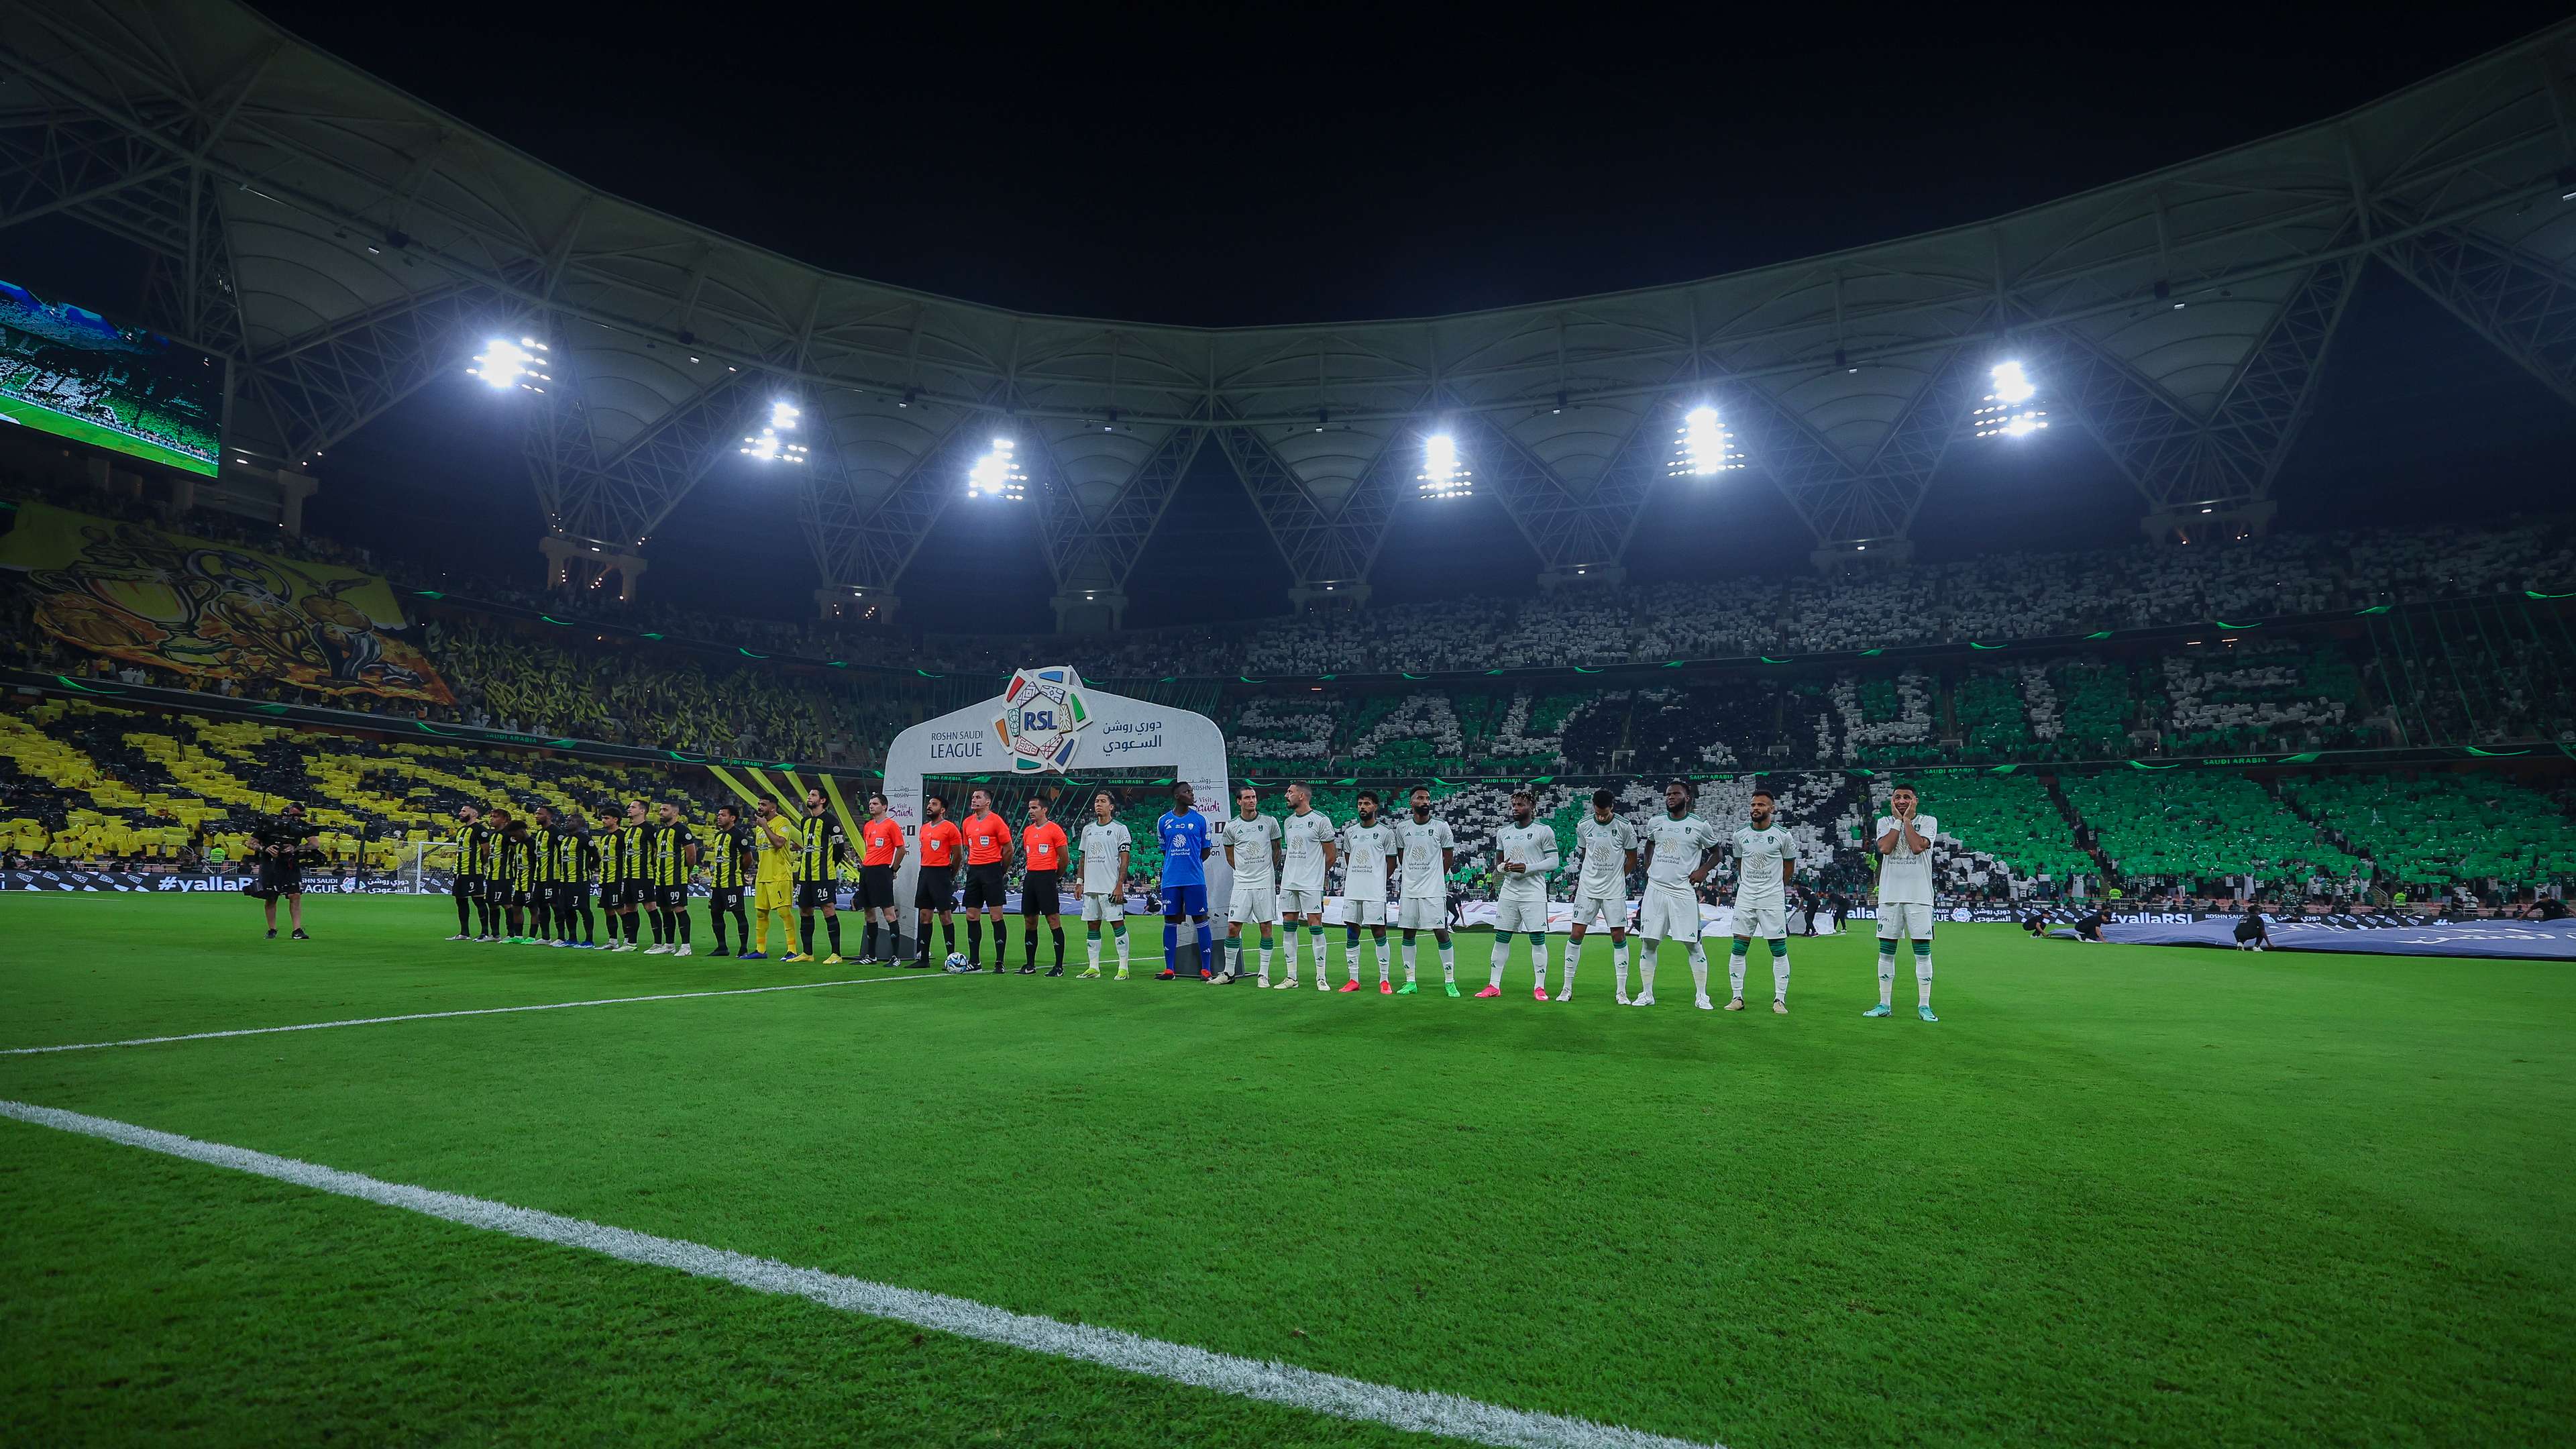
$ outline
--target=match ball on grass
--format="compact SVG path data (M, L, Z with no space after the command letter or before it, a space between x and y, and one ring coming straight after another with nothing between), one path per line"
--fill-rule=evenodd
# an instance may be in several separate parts
M963 968L968 964L967 959L963 953L953 952L946 957L946 964L952 968Z

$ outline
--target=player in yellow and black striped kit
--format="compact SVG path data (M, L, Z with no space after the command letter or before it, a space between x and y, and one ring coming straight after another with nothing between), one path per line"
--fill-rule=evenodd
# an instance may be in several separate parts
M852 853L847 833L828 808L824 792L818 788L807 789L803 816L796 822L795 895L800 931L807 953L790 959L809 960L816 941L814 913L819 906L829 935L830 953L825 959L827 964L842 964L841 931L836 902L838 867Z
M731 914L744 956L752 954L751 932L742 896L748 879L747 860L751 847L749 832L734 805L719 806L711 839L706 842L704 858L710 890L709 913L714 936L714 955L727 955L726 916Z
M489 835L477 806L467 804L458 808L458 859L450 890L456 904L458 929L450 941L480 941L490 937L490 909L486 897L486 880L491 868Z
M556 923L555 940L560 946L574 946L573 933L576 915L581 923L580 946L595 946L588 880L591 855L588 833L576 807L556 822L550 850L550 877Z
M687 824L680 819L676 805L666 800L659 805L656 820L643 828L643 871L646 882L645 906L652 914L657 944L647 952L683 956L692 955L691 924L686 907L687 888L699 856L699 847Z
M617 937L622 922L623 940L612 950L638 951L639 909L645 903L648 892L644 866L645 804L639 799L629 801L624 808L622 821L606 831L602 844L602 852L615 852L619 885L618 903L611 922L611 939ZM656 918L656 946L663 945Z

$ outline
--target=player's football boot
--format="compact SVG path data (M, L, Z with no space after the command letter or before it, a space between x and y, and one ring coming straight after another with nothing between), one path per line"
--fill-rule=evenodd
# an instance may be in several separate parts
M1178 974L1175 969L1167 967L1156 975L1155 979L1162 980L1177 980Z
M830 954L823 958L823 964L832 965L838 965L847 964L844 959L838 952Z
M1567 984L1554 999L1558 1003L1570 1002L1571 994L1571 986Z
M1038 974L1039 969L1034 962L1028 962L1019 969L1019 974Z
M1416 994L1418 989L1417 983L1409 980L1401 986L1396 988L1392 994L1405 995Z
M1498 986L1490 985L1475 992L1474 995L1476 999L1498 998L1503 994Z
M1700 995L1696 1000L1695 1005L1702 1010L1713 1010L1714 1006L1711 998L1705 995ZM1736 1002L1728 1009L1740 1009L1742 1003Z
M1077 979L1096 979L1101 977L1102 973L1098 966L1093 966L1080 973Z
M1064 967L1060 964L1052 967L1043 974L1049 977L1061 977L1065 975Z
M1352 979L1347 981L1336 990L1342 993L1355 993L1363 990L1358 980Z
M1784 1000L1775 998L1772 1007L1773 1013L1783 1015L1788 1014L1788 1009Z
M678 957L688 957L694 954L693 943L683 942L671 954Z
M1919 1018L1927 1023L1939 1021L1929 1006L1919 1006L1918 1011Z
M1656 1004L1655 1000L1651 992L1645 992L1631 999L1627 1004L1638 1007L1650 1007Z
M1533 995L1535 1000L1545 1002L1550 999L1543 986L1534 987Z
M1378 985L1378 992L1383 995L1393 995L1395 989L1390 980L1382 978Z
M1881 1003L1865 1011L1863 1015L1868 1018L1884 1018L1893 1015L1890 1008L1886 1003Z
M643 954L669 954L673 948L670 944L658 942L644 949Z
M1127 967L1121 966L1116 972L1113 979L1120 980L1124 980L1129 979L1129 971Z
M445 939L451 942L458 941L469 940L468 936L461 932L450 935Z
M311 939L307 933L301 928L291 930L290 940L307 941ZM1926 1008L1926 1016L1929 1020L1928 1008Z
M1215 974L1210 968L1202 966L1197 973L1202 981L1211 981L1215 980Z
M1453 981L1444 983L1446 995L1452 998L1458 998L1461 994L1457 984Z
M735 959L742 960L764 960L768 959L765 952L747 950L740 953Z
M1741 1011L1745 1009L1745 1001L1739 996L1730 999L1725 1008L1730 1011Z

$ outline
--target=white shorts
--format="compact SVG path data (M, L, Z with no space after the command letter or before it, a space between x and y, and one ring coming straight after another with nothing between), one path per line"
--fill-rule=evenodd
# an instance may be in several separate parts
M1933 935L1934 909L1931 905L1918 903L1883 904L1878 905L1877 936L1883 940L1907 939L1928 942Z
M1748 906L1738 904L1732 910L1731 936L1747 938L1777 939L1786 935L1783 906L1776 904Z
M1497 920L1495 929L1499 933L1518 933L1545 934L1549 921L1549 904L1544 897L1528 898L1504 896L1497 899Z
M1227 915L1229 922L1235 924L1275 923L1279 917L1275 893L1270 887L1253 887L1238 883L1233 889Z
M1623 897L1615 895L1578 895L1573 899L1571 923L1574 928L1586 928L1596 923L1609 929L1624 931L1628 923L1627 907Z
M1087 922L1122 920L1126 912L1124 895L1119 893L1085 893L1081 898L1081 918Z
M1445 892L1430 893L1409 893L1398 901L1398 927L1404 930L1445 930L1448 926Z
M1699 904L1693 892L1685 886L1648 882L1641 903L1640 933L1648 940L1677 939L1695 942L1701 935Z
M1279 902L1285 915L1299 917L1321 913L1325 899L1323 890L1286 889L1279 892Z
M1387 902L1383 899L1345 898L1343 914L1346 924L1381 927L1387 924Z

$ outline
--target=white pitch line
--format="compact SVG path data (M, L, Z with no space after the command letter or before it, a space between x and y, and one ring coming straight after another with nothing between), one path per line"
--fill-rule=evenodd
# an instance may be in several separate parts
M533 1241L584 1249L613 1258L724 1281L757 1291L798 1297L835 1309L1341 1418L1513 1449L1708 1449L1690 1441L1564 1416L1505 1407L1445 1394L1385 1386L1279 1363L1259 1361L1091 1325L1015 1313L967 1299L858 1279L703 1245L358 1174L63 1110L0 1099L2 1116Z
M623 1004L755 994L934 979L931 975L850 979L749 988L674 993L493 1008L455 1010L150 1037L86 1043L0 1048L0 1055L37 1054L91 1050L424 1020L558 1010Z

